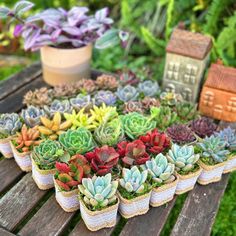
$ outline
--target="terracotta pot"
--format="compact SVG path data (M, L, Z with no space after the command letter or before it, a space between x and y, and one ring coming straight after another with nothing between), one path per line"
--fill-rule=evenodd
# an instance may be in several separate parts
M41 57L43 72L43 76L46 83L53 86L60 84L70 83L75 82L83 78L90 78L90 64L92 53L92 46L91 44L84 47L75 49L64 49L46 46L41 48L40 53L41 51Z
M13 157L13 153L11 147L10 142L12 138L13 137L7 137L9 138L1 139L0 140L0 151L5 158L9 158L8 159Z
M230 156L226 162L225 169L224 167L223 174L229 173L236 170L236 155L232 155L234 156Z

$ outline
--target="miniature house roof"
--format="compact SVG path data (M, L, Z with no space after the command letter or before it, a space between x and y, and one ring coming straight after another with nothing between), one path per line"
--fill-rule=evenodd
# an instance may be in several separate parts
M198 33L196 33L176 28L173 32L171 36L170 40L167 46L166 51L170 53L173 53L197 59L204 59L206 55L207 55L211 48L212 44L211 38Z
M236 94L236 69L231 67L227 67L220 64L211 64L211 66L209 70L207 79L204 85L205 86L212 88L218 89L234 93Z

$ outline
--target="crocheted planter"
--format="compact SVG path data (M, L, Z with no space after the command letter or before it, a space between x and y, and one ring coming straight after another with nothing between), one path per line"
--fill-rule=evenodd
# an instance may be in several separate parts
M0 140L0 151L5 158L12 158L13 156L13 154L10 143L11 139L11 137L7 137L9 138L1 139Z
M106 228L110 228L115 226L116 222L118 209L119 203L119 198L116 204L99 211L92 211L88 209L82 200L79 201L80 205L80 210L82 219L83 219L85 224L89 230L94 231L101 230L99 229Z
M180 178L176 177L176 180L170 183L164 185L160 187L153 188L151 193L150 204L153 207L157 207L162 205L172 200L174 196L179 179Z
M150 192L143 195L130 200L123 198L119 192L118 191L118 196L120 200L119 211L119 212L123 217L127 219L135 216L144 214L148 212L149 208L150 199L151 195L151 190Z
M18 165L21 169L22 171L29 172L32 170L32 164L30 154L31 156L31 152L27 152L21 153L17 151L19 150L17 150L12 142L10 142L11 147L14 157L15 160Z
M203 169L201 174L198 179L198 183L202 185L207 185L207 184L216 182L220 181L226 164L226 162L223 162L215 165L209 166L211 165L207 165L201 161L199 161L199 163L202 168Z
M229 157L227 161L226 162L225 167L223 171L223 174L229 173L236 170L236 155L232 155L234 156Z

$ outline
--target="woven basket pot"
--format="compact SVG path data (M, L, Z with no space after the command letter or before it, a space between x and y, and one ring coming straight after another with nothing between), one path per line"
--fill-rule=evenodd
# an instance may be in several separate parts
M220 181L226 164L226 162L223 162L215 165L209 166L211 165L207 165L201 161L199 161L199 163L202 168L203 169L201 174L198 179L198 183L202 185L207 185L207 184L216 182Z
M18 152L18 151L12 142L10 142L11 147L14 157L15 160L17 164L20 168L22 171L26 172L30 172L32 170L31 153L32 152L26 152L22 153Z
M232 156L230 156L226 162L225 167L223 171L223 174L229 173L236 170L236 155Z
M56 174L56 169L48 170L42 170L38 167L33 159L34 158L30 158L32 159L32 176L35 182L39 189L44 190L46 190L54 187L54 183L53 179L55 172Z
M177 195L185 193L193 189L202 171L202 169L199 165L199 169L196 172L187 174L188 175L181 175L176 172L176 174L179 178L179 180L176 188L176 192L175 192Z
M13 157L13 153L11 147L10 142L12 138L13 137L7 137L9 138L1 139L0 140L0 151L4 157L8 159Z
M175 181L172 182L164 185L160 187L153 188L151 193L150 204L153 207L157 207L162 205L172 200L174 196L179 179L180 178L176 177Z
M88 209L82 200L78 201L80 202L80 208L81 216L85 224L90 231L95 231L99 230L103 228L110 228L115 226L117 218L117 215L119 203L119 198L116 204L106 208L102 210L96 211L92 211Z
M78 189L75 189L71 191L61 191L54 178L55 192L55 196L58 203L64 211L69 212L73 212L79 209L80 208L78 196Z
M75 82L83 78L90 78L90 64L92 53L92 45L88 45L80 48L72 49L64 49L47 46L40 48L44 80L50 85L55 86L61 84L65 84Z
M130 200L123 198L119 192L118 191L118 196L120 200L119 211L119 212L124 218L128 219L138 215L142 215L148 212L149 208L150 199L151 195L151 190L150 192L143 195Z

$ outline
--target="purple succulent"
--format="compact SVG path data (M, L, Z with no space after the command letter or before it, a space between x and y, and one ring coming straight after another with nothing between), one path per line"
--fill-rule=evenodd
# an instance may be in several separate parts
M97 106L99 106L103 104L103 103L109 106L114 106L116 102L117 98L115 94L110 91L100 90L94 97L94 101Z
M73 98L70 99L70 103L75 110L78 111L83 108L87 109L91 107L92 106L92 102L91 97L90 95L78 94L77 97Z

